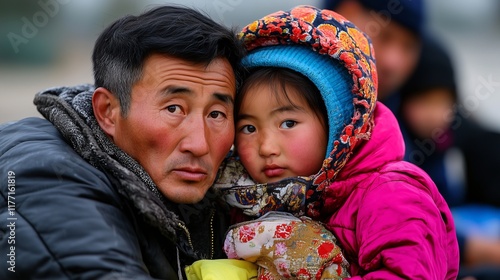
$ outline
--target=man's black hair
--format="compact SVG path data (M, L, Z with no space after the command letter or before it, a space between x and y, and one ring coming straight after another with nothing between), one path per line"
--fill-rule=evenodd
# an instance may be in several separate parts
M116 21L104 30L96 41L92 57L93 61L95 86L106 88L118 97L123 117L127 114L130 104L130 97L132 86L141 79L143 64L148 56L155 53L168 55L194 63L207 65L217 58L224 58L228 60L235 72L237 89L240 82L240 68L239 64L244 52L242 47L234 31L219 24L200 12L190 8L175 6L160 6L137 16L128 15Z

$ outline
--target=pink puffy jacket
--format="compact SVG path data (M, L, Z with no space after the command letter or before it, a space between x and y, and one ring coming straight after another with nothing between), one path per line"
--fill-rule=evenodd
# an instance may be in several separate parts
M335 181L325 191L325 200L324 213L331 214L325 222L327 226L337 237L346 257L350 263L350 272L354 279L456 279L459 263L459 253L454 224L449 208L429 176L416 166L402 160L404 153L404 143L396 120L391 112L381 103L377 103L375 111L375 123L370 140L359 145L338 175Z

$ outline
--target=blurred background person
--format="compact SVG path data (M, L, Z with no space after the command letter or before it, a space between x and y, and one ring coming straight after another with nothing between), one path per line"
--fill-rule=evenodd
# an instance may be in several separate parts
M464 202L465 178L465 165L462 152L458 148L456 143L458 123L455 119L458 98L454 70L449 55L439 43L430 38L424 40L419 63L415 71L400 91L400 108L397 114L406 144L405 160L414 163L426 171L433 180L451 208Z
M458 90L455 78L454 66L446 48L434 38L424 37L419 62L414 72L400 91L400 106L398 116L405 140L406 150L405 159L416 164L428 173L451 208L457 228L461 257L461 276L472 276L476 279L500 279L500 208L489 202L491 196L495 196L495 192L490 193L481 186L467 187L467 181L477 181L477 179L467 180L466 176L476 176L467 171L473 165L498 165L500 158L500 150L490 141L499 141L493 135L460 114L459 107ZM483 154L482 163L470 157L470 153L472 149ZM481 176L495 180L498 172L486 173L482 172ZM488 133L492 135L490 139L477 139ZM487 150L491 155L484 155Z
M325 8L336 11L351 21L359 28L371 37L375 51L379 84L378 89L378 99L395 112L399 106L399 96L397 92L414 70L419 58L421 47L421 40L424 28L425 18L424 0L403 0L399 1L389 0L326 0L324 4Z

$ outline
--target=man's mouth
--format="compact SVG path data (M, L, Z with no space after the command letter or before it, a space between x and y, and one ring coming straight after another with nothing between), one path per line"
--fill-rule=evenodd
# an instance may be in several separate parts
M173 170L173 174L174 173L183 180L188 181L194 181L196 182L204 180L207 176L207 172L205 169L197 167L180 167L182 168L177 168Z

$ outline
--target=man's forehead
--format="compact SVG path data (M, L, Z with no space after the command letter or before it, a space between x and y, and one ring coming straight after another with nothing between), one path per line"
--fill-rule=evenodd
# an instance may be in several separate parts
M154 54L147 58L143 66L142 77L138 83L157 84L163 87L170 85L178 91L182 89L185 91L189 91L191 87L189 84L219 87L225 89L220 92L234 95L236 84L236 80L234 71L227 59L220 58L216 58L208 64L196 63L182 59L170 56L158 54Z

